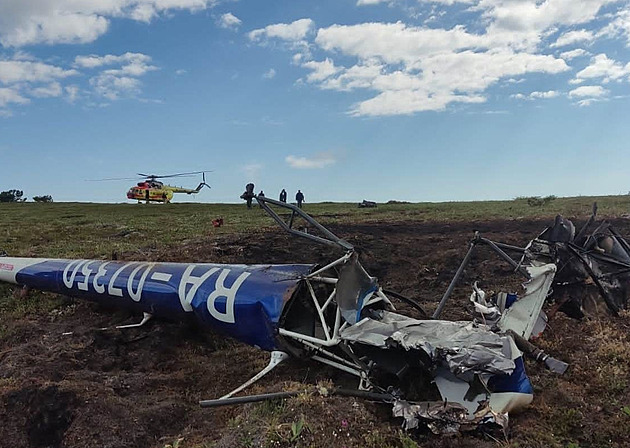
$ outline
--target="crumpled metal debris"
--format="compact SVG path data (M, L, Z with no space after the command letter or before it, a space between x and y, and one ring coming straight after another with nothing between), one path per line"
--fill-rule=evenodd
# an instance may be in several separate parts
M465 321L461 322L425 320L418 320L383 310L381 320L365 319L339 333L343 341L355 343L361 343L383 348L391 347L397 345L407 350L418 349L423 350L434 363L443 363L456 375L471 373L509 374L515 369L513 359L521 354L515 354L511 338L491 332L487 326Z
M630 305L630 246L609 222L603 222L589 233L589 229L595 221L597 207L595 203L592 216L577 234L571 221L558 215L555 220L554 225L546 229L535 239L528 244L523 259L534 265L538 265L551 262L557 264L559 268L553 283L555 301L560 305L560 309L572 317L581 318L585 316L594 316L609 313L616 314Z
M504 332L510 330L527 340L533 335L538 335L544 330L547 318L542 310L543 305L548 294L556 272L556 266L552 263L538 266L526 266L530 279L523 284L524 294L520 297L515 294L500 293L493 299L486 299L486 294L475 285L474 290L470 298L475 307L477 319L495 330Z
M403 427L406 431L418 428L422 422L435 434L442 435L454 435L462 431L468 431L477 430L481 424L496 424L506 432L508 423L508 414L497 413L492 411L487 401L481 404L476 412L471 416L466 408L460 404L449 402L422 402L412 403L402 400L397 400L393 407L393 416L404 418Z

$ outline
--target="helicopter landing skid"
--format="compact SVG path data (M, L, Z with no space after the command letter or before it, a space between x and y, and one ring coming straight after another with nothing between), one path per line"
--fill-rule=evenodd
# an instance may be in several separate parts
M280 351L271 351L271 357L269 363L266 367L253 377L232 391L218 399L221 400L229 398L248 387L263 377L284 361L290 357L287 353Z
M139 323L126 325L120 325L114 327L117 329L121 329L138 328L146 324L153 316L151 313L144 312L143 314L143 318Z

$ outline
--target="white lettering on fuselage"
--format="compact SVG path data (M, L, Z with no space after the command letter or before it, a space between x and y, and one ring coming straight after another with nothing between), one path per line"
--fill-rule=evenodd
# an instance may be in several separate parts
M222 269L221 273L216 281L215 290L211 292L208 298L207 303L208 310L215 319L228 323L234 323L234 304L236 293L241 285L247 278L250 274L246 272L242 273L234 282L230 288L226 288L224 284L225 280L230 272L230 269ZM222 313L216 309L215 304L216 299L220 297L226 297L225 313Z
M94 292L100 295L105 294L114 297L123 297L127 296L136 302L140 302L142 298L142 292L147 281L167 284L173 279L174 274L167 272L159 272L159 266L155 263L141 262L132 262L111 267L112 262L104 262L85 260L73 260L68 263L62 272L62 279L65 286L69 289L75 287L81 291L89 291L90 284ZM251 275L247 272L243 272L234 280L230 287L225 285L231 270L226 268L211 267L191 264L187 265L176 286L179 299L182 309L187 312L193 311L192 303L200 287L217 273L213 288L205 299L208 311L213 318L222 322L229 323L235 323L234 309L237 292L245 280ZM216 307L218 298L225 298L225 310L221 311Z

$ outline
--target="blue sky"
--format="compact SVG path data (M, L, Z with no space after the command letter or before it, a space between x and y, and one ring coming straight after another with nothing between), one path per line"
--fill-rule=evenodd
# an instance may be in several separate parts
M308 202L378 200L440 201L513 198L517 196L626 194L630 188L630 2L609 0L237 0L0 0L0 189L22 188L27 196L50 194L58 201L124 202L130 182L85 182L90 178L131 177L137 172L164 174L183 171L214 170L207 178L213 189L178 199L202 202L236 202L246 183L252 181L269 196L276 196L284 186L292 197L300 187ZM195 178L177 183L195 187Z

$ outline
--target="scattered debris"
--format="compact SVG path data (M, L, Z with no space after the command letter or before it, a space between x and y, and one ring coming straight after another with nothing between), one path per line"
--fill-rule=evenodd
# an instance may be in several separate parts
M219 217L212 220L212 223L213 227L217 228L222 226L224 222L223 217Z

